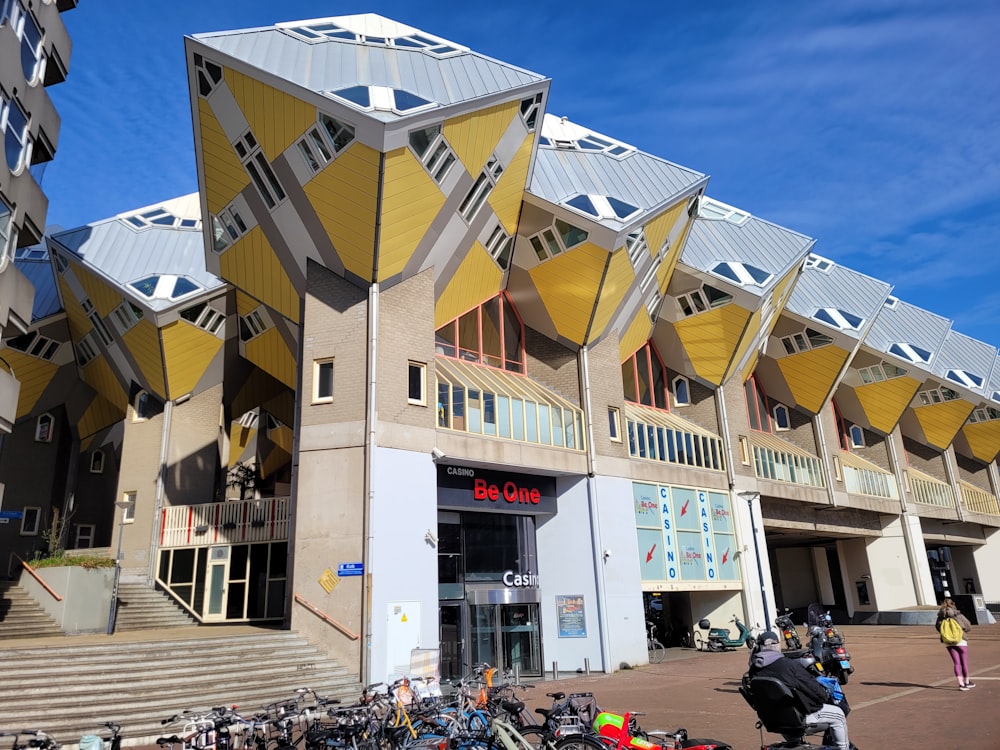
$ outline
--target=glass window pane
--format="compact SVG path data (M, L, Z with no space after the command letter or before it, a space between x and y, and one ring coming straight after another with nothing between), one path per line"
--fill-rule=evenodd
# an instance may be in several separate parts
M530 401L525 401L525 408L526 438L529 442L538 442L537 416L537 403Z
M496 408L496 397L493 393L483 392L483 433L487 435L497 435Z
M497 412L499 435L505 438L511 438L510 397L498 394L497 399L498 405Z
M552 445L550 426L550 414L551 410L548 404L539 404L538 409L539 442L546 445Z
M524 440L524 405L522 399L514 397L511 401L513 436L514 440Z

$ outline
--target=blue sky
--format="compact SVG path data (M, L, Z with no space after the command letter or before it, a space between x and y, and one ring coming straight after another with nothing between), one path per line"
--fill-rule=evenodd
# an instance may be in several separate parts
M63 120L57 155L45 174L50 224L71 227L197 190L190 109L183 55L183 35L353 13L376 12L552 78L548 111L710 176L708 195L817 239L817 253L892 284L898 297L954 320L958 331L1000 346L1000 4L993 0L914 0L790 2L782 1L687 3L642 0L630 3L446 0L425 3L377 0L367 2L170 0L87 0L63 16L74 42L69 79L50 91Z

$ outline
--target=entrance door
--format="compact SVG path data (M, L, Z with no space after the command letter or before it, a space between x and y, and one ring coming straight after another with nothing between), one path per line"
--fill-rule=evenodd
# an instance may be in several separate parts
M227 586L229 568L230 550L229 546L218 546L209 548L209 557L207 565L206 585L202 619L206 622L222 621L226 619Z
M539 607L538 603L518 603L514 604L492 604L470 605L470 633L471 637L470 664L485 662L502 670L515 670L520 676L541 676L541 650L540 646Z
M479 663L484 662L494 666L498 665L497 654L498 633L497 628L497 605L491 604L484 605L473 605L469 606L470 614L470 666Z
M460 679L464 674L464 647L462 605L452 605L440 606L439 646L440 650L440 679L445 680L451 680Z

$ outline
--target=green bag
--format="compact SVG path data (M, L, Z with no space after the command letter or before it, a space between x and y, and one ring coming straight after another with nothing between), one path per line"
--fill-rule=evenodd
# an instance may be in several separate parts
M939 630L942 643L949 645L956 645L964 639L964 631L962 627L956 619L952 617L947 617L942 620Z

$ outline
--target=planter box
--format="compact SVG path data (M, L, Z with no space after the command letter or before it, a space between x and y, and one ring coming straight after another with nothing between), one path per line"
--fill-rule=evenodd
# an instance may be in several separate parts
M39 568L35 573L44 580L48 586L62 597L62 601L57 601L28 571L22 571L19 585L34 598L67 635L95 633L106 633L114 584L115 567L88 569L78 566Z

